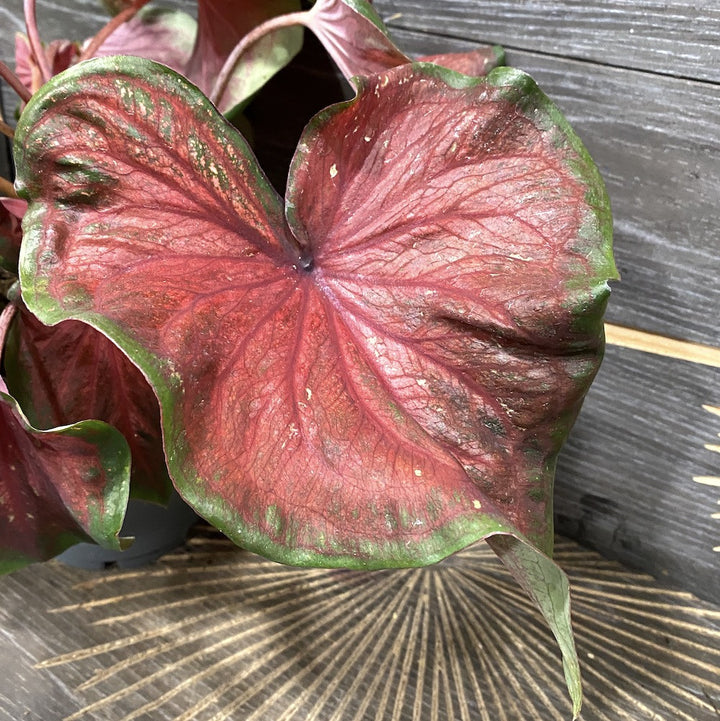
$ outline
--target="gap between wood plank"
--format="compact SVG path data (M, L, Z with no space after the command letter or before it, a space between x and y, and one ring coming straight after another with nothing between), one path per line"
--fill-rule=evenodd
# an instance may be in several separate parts
M612 324L605 324L606 343L612 345L676 359L720 368L720 348L675 339L635 329Z

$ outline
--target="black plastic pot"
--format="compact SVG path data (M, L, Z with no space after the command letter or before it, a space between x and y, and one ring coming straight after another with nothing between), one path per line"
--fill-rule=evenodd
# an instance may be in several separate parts
M58 556L56 559L70 566L99 570L112 566L123 568L133 568L145 565L156 560L166 553L183 544L192 525L197 521L198 517L177 493L173 493L168 506L164 507L156 504L130 499L121 535L134 537L135 541L126 551L109 550L90 543L76 544Z

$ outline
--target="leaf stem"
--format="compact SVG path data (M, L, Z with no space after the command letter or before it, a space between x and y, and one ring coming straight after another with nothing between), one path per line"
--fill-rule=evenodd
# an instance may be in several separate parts
M78 60L78 62L91 58L105 41L119 26L133 18L139 10L149 2L149 0L135 0L132 5L124 9L110 20L92 39L83 50Z
M31 91L25 86L19 78L4 62L0 61L0 77L7 82L9 86L13 89L23 102L27 103L30 99L32 95Z
M12 140L14 137L14 129L9 125L0 119L0 133L6 136Z
M38 29L36 19L36 5L35 0L24 0L24 13L28 39L34 56L42 77L43 82L47 82L52 76L52 72L43 48Z
M6 197L13 198L17 199L19 197L16 192L12 183L8 180L3 177L0 177L0 197Z
M237 44L228 56L219 73L209 97L216 106L220 103L223 94L239 60L247 50L264 36L276 30L297 25L304 25L312 11L302 11L284 14L270 19L260 24L244 36Z

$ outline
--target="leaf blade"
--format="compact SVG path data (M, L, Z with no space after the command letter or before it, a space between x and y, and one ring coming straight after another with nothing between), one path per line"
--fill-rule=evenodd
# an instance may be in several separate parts
M90 539L106 547L121 551L123 544L119 535L127 503L129 482L129 450L123 437L111 427L99 422L89 421L45 431L34 429L27 421L15 400L5 392L0 391L0 422L2 429L0 448L0 508L4 520L0 530L0 573L7 573L31 562L45 560L60 553L72 544Z
M142 8L128 21L119 26L103 43L95 53L95 58L114 55L132 55L162 62L178 72L183 72L189 63L197 32L197 22L189 15L183 11L146 7Z
M209 95L217 76L234 47L249 33L267 20L299 10L300 0L270 0L261 3L244 0L199 0L198 5L198 31L192 54L187 64L185 74L205 92ZM234 69L227 85L217 103L222 112L229 117L239 112L252 96L274 75L289 63L302 47L302 28L288 27L275 30L257 41L248 49Z
M409 58L393 44L381 19L370 3L365 0L317 0L306 16L305 24L316 35L331 56L346 79L350 80L356 76L370 75L409 62Z
M7 387L20 404L33 427L45 429L68 425L87 419L100 420L114 427L125 437L131 451L131 495L135 498L163 504L168 503L172 487L167 471L162 447L159 408L152 390L138 369L104 336L85 324L74 321L66 321L51 327L44 326L20 303L4 351Z
M143 61L93 62L52 85L28 106L19 128L20 191L35 198L27 224L30 240L22 263L24 288L44 320L77 317L102 329L129 353L153 383L163 405L165 445L174 479L188 501L238 542L287 562L368 567L423 564L497 531L523 535L543 549L551 544L550 495L555 458L602 354L601 318L612 270L605 190L575 137L527 76L510 71L475 80L429 64L405 65L360 84L357 99L319 114L303 137L291 173L285 225L279 200L261 176L246 148L181 78L166 73L147 80ZM103 163L107 137L129 138L144 123L157 128L163 99L181 121L178 148L188 148L188 126L202 126L205 152L170 158L167 149L137 156L128 142L116 142L115 174ZM125 183L138 175L165 206L149 208ZM102 94L101 121L88 110L88 91L104 83L113 91ZM422 199L431 200L419 221L406 218ZM96 226L99 209L119 223L111 229ZM131 127L124 126L124 104L139 109ZM379 190L379 210L368 202L368 185ZM197 193L175 201L176 183ZM162 227L144 225L164 212ZM117 75L133 79L117 89ZM180 182L170 169L183 168ZM127 207L143 211L128 218ZM92 262L82 255L92 245Z

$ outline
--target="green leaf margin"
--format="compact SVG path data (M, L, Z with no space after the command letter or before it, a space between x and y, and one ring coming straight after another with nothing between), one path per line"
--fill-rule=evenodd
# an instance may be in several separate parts
M120 536L129 497L130 473L130 451L126 440L115 428L101 421L90 420L46 430L37 429L30 424L15 398L0 390L0 402L8 405L25 431L32 435L80 438L96 446L98 450L98 460L109 478L102 500L102 508L89 506L89 524L85 526L70 509L66 508L68 515L78 524L78 532L66 531L54 540L53 554L45 558L29 557L22 553L0 552L0 575L8 573L35 562L47 560L77 543L91 541L111 550L125 550L133 540ZM57 485L63 482L58 478Z

